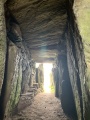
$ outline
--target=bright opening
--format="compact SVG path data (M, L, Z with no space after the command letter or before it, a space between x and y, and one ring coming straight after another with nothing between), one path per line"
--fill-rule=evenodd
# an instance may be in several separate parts
M40 64L41 63L36 63L36 68L38 68Z
M51 76L50 76L52 72L52 67L54 66L50 63L45 63L43 64L44 72L44 92L49 93L51 93L51 86L50 88L51 84L51 81L50 80Z

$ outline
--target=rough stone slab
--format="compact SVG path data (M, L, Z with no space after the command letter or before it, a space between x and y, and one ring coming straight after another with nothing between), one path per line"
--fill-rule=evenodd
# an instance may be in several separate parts
M5 63L6 55L6 35L5 24L4 11L4 5L2 0L0 0L0 94L1 92L2 87L4 76Z

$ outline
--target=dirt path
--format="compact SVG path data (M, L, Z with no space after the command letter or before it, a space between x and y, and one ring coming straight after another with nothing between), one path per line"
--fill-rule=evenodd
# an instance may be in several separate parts
M33 102L32 105L29 106L16 116L13 117L12 120L69 120L65 115L63 112L62 108L61 107L60 101L56 98L55 98L53 94L49 93L48 94L46 93L41 93L39 94L35 97Z

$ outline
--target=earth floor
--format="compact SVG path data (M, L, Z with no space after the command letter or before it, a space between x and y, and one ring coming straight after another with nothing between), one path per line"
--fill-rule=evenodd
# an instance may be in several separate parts
M31 105L27 107L19 113L11 118L11 120L70 120L64 113L61 106L60 100L53 96L55 95L51 93L38 93L40 94L36 95Z

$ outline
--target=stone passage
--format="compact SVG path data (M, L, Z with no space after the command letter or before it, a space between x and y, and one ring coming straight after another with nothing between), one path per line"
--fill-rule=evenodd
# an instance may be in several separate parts
M63 112L63 110L62 110L60 101L56 98L55 98L53 94L49 93L41 93L39 94L35 97L33 102L32 105L29 106L25 109L19 113L17 114L19 115L13 116L14 117L10 120L69 120L71 119L67 118Z

